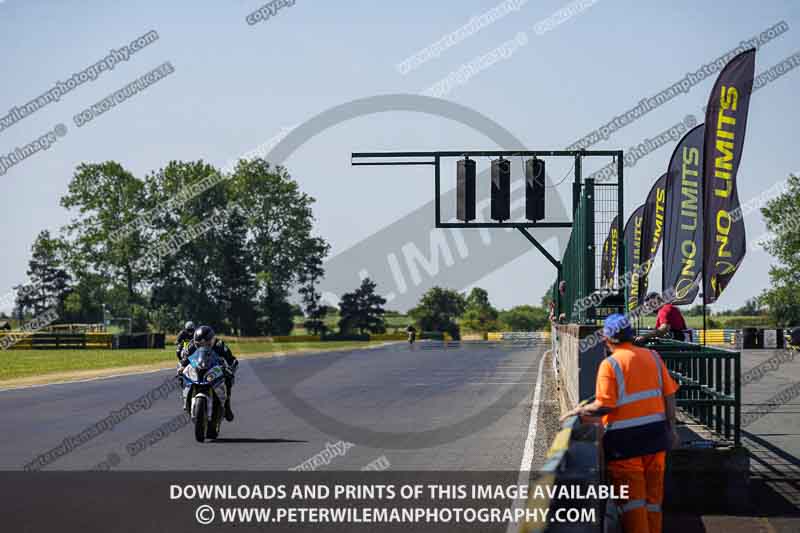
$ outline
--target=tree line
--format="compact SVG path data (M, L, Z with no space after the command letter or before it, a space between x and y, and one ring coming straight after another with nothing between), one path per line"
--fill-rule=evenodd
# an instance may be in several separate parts
M303 192L284 167L272 166L264 159L242 160L227 174L204 161L174 161L140 178L116 161L78 165L59 204L69 212L71 221L55 233L41 231L32 245L26 283L16 287L15 316L21 321L54 308L61 323L99 323L108 318L130 318L132 331L176 331L187 319L210 325L223 334L249 336L290 334L298 314L303 315L303 327L312 334L331 334L324 319L335 309L323 302L317 287L324 275L323 262L331 247L322 237L313 234L313 198ZM481 331L501 329L536 330L548 323L546 310L533 306L520 306L500 312L491 305L485 290L475 287L468 295L434 286L408 314L419 330L445 332L457 337L460 330ZM366 279L353 291L340 296L338 334L386 332L385 303L372 280Z
M227 174L202 161L170 161L166 166L140 178L115 161L78 166L60 203L71 214L71 221L55 235L43 230L33 243L27 283L17 287L15 315L21 319L54 307L63 323L97 323L110 316L131 318L133 331L174 331L188 316L226 333L241 335L287 334L293 326L290 293L299 287L307 299L322 274L322 263L330 247L321 237L312 235L314 199L302 192L287 171L260 159L241 161Z
M417 305L408 312L409 321L420 331L448 333L454 338L459 339L462 332L481 332L502 330L525 331L541 330L549 323L548 314L544 308L528 305L520 305L507 310L498 310L490 303L487 291L479 287L475 287L466 295L455 290L438 287L433 287L423 294ZM386 329L385 319L386 311L382 308L386 301L375 293L376 284L369 279L365 279L355 292L343 295L341 302L339 327L342 332L351 331L354 327L361 333L383 333Z

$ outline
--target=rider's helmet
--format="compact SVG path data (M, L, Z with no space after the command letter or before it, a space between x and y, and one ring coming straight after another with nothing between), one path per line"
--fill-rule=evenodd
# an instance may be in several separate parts
M194 344L199 347L210 347L213 345L215 334L212 328L208 326L201 326L195 330L193 338Z
M194 322L190 321L187 321L185 324L184 329L185 331L189 331L194 332L196 328Z

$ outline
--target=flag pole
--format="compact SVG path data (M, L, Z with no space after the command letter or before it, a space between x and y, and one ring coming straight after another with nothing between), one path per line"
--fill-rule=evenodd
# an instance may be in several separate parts
M703 222L702 239L703 246L702 253L702 259L701 280L703 327L703 346L706 346L707 340L707 318L706 295L706 256L707 252L706 237L707 226L706 215L706 195L705 172L703 172L699 181L701 194L701 203L702 209L701 214L701 218ZM706 151L704 146L702 167L705 171L705 163Z

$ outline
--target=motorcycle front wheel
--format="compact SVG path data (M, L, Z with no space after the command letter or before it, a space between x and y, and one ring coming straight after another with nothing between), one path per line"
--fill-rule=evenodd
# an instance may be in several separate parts
M222 407L220 402L215 395L214 402L212 412L212 417L208 425L206 434L207 438L212 439L216 439L219 435L220 428L222 419Z
M197 409L198 414L195 421L195 437L197 442L202 443L205 441L207 421L206 414L206 399L202 397L197 399L198 404Z

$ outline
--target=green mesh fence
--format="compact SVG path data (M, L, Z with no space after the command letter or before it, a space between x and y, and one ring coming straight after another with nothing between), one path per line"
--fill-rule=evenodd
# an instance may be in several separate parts
M553 287L553 299L556 303L557 313L565 315L566 321L572 323L583 323L589 321L590 309L584 309L580 304L576 305L595 290L595 259L594 181L588 178L582 187L579 204L574 216L574 223L568 244L562 259L562 267L560 275ZM561 282L565 282L565 289L562 295L559 289Z
M593 179L586 179L582 185L578 204L573 217L573 228L566 248L561 260L562 266L560 274L551 288L553 300L556 304L557 316L564 315L564 321L571 323L593 323L613 312L621 312L624 299L625 289L616 278L609 288L611 292L603 292L593 295L599 287L603 245L615 218L622 219L622 213L620 208L618 183L601 182L596 184ZM618 260L624 257L624 247L621 240L618 244ZM617 265L615 278L625 269ZM559 288L561 282L565 283L564 293L560 295Z

